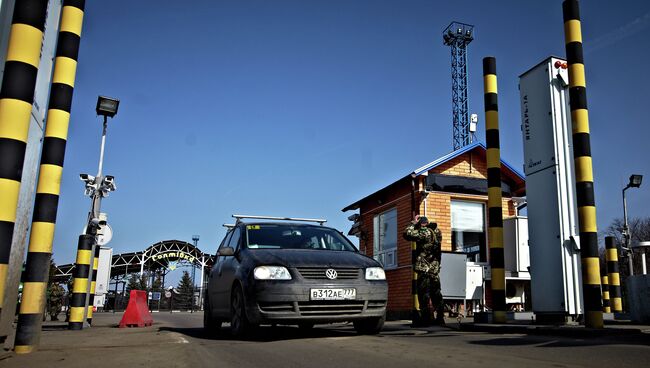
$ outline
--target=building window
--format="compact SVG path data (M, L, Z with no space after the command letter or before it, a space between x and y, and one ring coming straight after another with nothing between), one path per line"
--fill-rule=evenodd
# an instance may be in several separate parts
M451 200L452 249L457 252L464 252L468 254L468 258L476 262L487 262L486 252L485 209L485 204L477 202L457 201Z
M393 268L397 266L397 259L396 255L397 245L397 211L395 208L382 213L374 217L374 226L373 257L378 261L386 268Z

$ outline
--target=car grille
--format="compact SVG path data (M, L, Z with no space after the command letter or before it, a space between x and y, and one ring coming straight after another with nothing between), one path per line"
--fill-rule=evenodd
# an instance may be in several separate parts
M351 300L347 301L315 301L293 302L259 302L258 305L261 311L268 313L295 313L297 307L299 315L304 316L323 317L344 315L359 314L364 310L365 301L359 300L360 301ZM367 310L381 308L385 305L385 301L368 301Z
M297 269L303 278L308 279L327 279L325 272L330 268L316 267L298 267ZM337 273L337 280L350 280L359 278L359 269L355 268L334 268Z
M363 311L364 301L310 301L308 302L298 302L299 311L302 316L333 316L340 315L359 314Z

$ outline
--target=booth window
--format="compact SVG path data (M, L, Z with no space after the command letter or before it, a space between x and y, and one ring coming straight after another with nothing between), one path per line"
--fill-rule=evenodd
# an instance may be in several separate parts
M487 258L486 254L485 207L485 203L451 200L452 249L457 252L463 252L467 253L470 260L477 262L486 262Z
M378 261L386 268L393 268L397 266L397 259L396 255L397 245L397 210L393 208L374 217L373 221L374 225L373 257Z

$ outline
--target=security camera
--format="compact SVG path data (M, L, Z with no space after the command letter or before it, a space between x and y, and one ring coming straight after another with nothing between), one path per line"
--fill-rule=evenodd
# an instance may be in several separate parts
M94 176L87 174L79 174L80 180L81 180L88 183L89 182L94 182L95 178Z
M90 221L90 223L94 226L98 226L100 224L100 220L97 218L92 218Z

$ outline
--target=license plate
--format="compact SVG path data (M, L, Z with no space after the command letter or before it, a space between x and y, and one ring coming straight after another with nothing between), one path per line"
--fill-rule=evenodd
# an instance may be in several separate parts
M329 288L327 289L310 289L310 300L348 300L356 298L356 288Z

